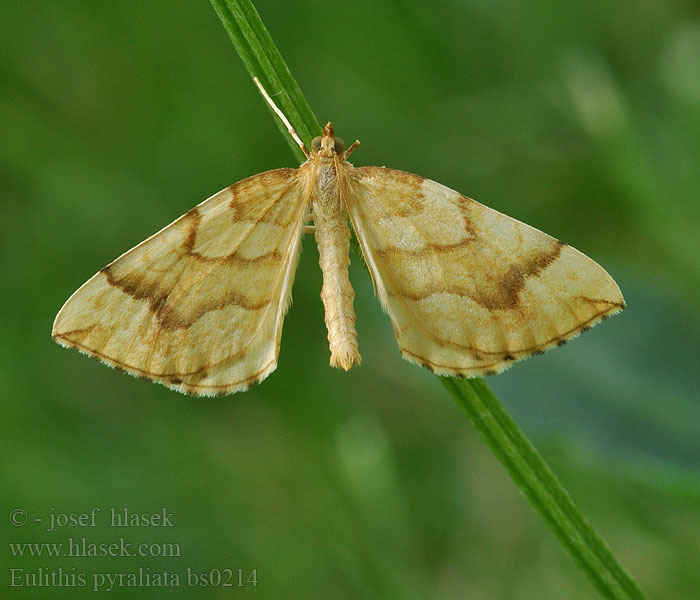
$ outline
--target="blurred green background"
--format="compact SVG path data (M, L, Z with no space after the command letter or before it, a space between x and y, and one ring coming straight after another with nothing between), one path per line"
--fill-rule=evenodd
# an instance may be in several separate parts
M216 399L193 399L118 373L50 341L51 320L67 297L95 271L214 192L246 176L295 162L207 0L162 2L5 2L0 33L0 212L2 223L0 464L3 598L91 598L94 573L178 573L180 587L113 587L111 598L213 598L592 599L597 593L539 520L436 379L399 358L390 325L356 256L351 267L363 365L348 374L329 368L316 248L305 240L276 373L247 393ZM604 265L620 284L629 305L626 311L563 348L525 362L488 382L537 446L579 505L651 598L700 598L700 363L698 356L700 289L700 6L682 0L485 2L358 0L348 3L257 1L258 10L321 122L331 118L344 140L361 139L355 165L385 165L425 175L568 242ZM107 542L178 544L179 557L19 557L9 543L67 543L68 539ZM168 509L175 526L117 529L107 526L111 506L142 514ZM188 586L187 571L211 574L257 574L257 587ZM101 507L97 526L46 530L51 514L84 512ZM57 570L86 577L86 587L29 587ZM7 516L18 507L26 511L28 524L13 527Z

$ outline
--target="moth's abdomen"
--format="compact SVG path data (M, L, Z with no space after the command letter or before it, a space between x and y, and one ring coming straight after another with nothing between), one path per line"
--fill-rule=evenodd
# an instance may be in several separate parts
M345 211L340 202L322 204L315 202L313 208L315 235L319 253L319 262L323 275L323 283L321 295L325 310L325 321L328 332L328 338L331 354L330 365L348 370L355 364L359 364L361 360L358 348L353 306L354 292L348 277L350 233L347 224Z

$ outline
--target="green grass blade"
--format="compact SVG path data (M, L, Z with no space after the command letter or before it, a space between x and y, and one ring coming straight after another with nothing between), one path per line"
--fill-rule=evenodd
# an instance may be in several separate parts
M585 572L604 597L615 599L644 599L643 593L618 562L610 549L580 512L554 474L500 403L483 379L460 380L441 376L442 382L465 412L510 476L533 507L553 531L559 540Z
M546 522L604 597L616 600L643 600L644 596L635 583L617 561L609 548L574 505L566 491L526 437L517 426L482 379L460 380L442 377L441 381L468 416L513 480L536 511ZM210 0L251 76L257 77L289 120L307 146L314 135L318 135L321 129L312 111L250 0ZM274 116L275 121L297 157L302 161L306 158L288 134L285 126Z

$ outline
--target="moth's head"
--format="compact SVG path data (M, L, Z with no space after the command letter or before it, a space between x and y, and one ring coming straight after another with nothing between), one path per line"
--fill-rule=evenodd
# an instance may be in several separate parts
M335 155L342 156L345 149L345 143L341 138L335 137L332 123L328 122L323 130L323 135L315 137L312 141L311 147L313 152L317 153L323 157L331 157Z

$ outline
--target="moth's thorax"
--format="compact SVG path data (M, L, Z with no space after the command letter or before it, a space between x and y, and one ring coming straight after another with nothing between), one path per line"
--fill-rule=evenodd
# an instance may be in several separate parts
M340 191L337 160L319 160L315 172L315 183L312 197L314 210L323 216L329 218L339 213L344 213L345 209Z
M310 184L310 198L313 209L317 216L336 219L342 214L344 219L346 208L343 202L341 190L343 188L342 181L348 168L353 168L345 159L344 143L341 139L335 137L332 123L328 122L324 128L322 136L316 137L312 142L312 151L307 162L302 167Z

